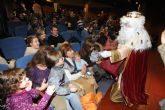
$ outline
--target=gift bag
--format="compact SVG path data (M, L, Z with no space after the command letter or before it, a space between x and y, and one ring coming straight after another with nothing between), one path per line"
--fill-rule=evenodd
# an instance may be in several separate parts
M102 68L111 74L115 77L117 77L119 68L120 68L120 66L123 62L124 60L118 62L112 63L111 63L109 58L106 58L105 60L104 58L100 64L101 69Z
M82 96L86 95L87 93L91 92L95 93L97 88L98 88L98 86L93 76L87 76L85 77L81 77L76 80L72 80L71 83L76 86L76 87L78 90L79 95Z

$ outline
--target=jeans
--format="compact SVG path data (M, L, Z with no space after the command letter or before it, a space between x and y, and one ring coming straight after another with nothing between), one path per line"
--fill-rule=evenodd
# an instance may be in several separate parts
M65 96L67 100L68 100L70 104L73 109L74 110L83 110L83 108L81 104L79 96L75 93L70 93L70 94Z
M49 107L49 110L54 110L54 108L51 104Z

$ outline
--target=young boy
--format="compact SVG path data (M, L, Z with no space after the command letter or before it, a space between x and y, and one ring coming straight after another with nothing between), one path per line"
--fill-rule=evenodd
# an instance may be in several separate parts
M65 99L70 103L73 110L83 110L82 106L80 102L79 96L76 93L77 89L74 85L70 84L70 83L67 77L66 76L64 69L65 69L64 64L64 59L59 51L50 51L50 53L49 51L47 55L49 63L50 64L52 64L52 66L48 79L48 84L51 85L55 85L56 89L56 91L55 91L57 96L62 97L60 96L64 96ZM63 103L58 103L61 104L61 108L63 105Z

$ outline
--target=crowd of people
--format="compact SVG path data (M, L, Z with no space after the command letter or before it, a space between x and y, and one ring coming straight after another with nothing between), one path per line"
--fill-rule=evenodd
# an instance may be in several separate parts
M148 34L144 27L145 17L138 12L129 13L120 19L121 24L119 27L119 21L111 16L106 18L103 13L97 18L82 19L81 14L76 14L72 11L60 10L59 12L52 15L52 22L42 22L42 25L38 25L39 22L34 25L30 24L29 34L32 34L26 38L27 47L24 56L34 54L33 58L28 64L25 70L13 67L10 69L0 74L0 108L11 110L28 110L26 109L39 110L51 109L60 110L96 110L99 103L102 97L101 91L98 91L98 83L103 77L108 78L112 78L115 82L112 89L118 86L116 90L112 90L111 95L111 100L115 102L124 102L127 106L132 106L136 104L147 104L148 95L145 92L145 84L147 73L147 63L148 49L151 48L151 42ZM124 64L121 74L117 72L115 76L106 69L101 67L100 65L106 57L111 63L110 69L114 68L113 64L122 61L117 69L119 69L120 65ZM69 40L64 39L60 32L59 25L68 30L76 30L79 36ZM81 44L80 52L75 52L71 46L73 40ZM45 25L51 25L50 28L51 35L46 37ZM117 100L113 93L119 92L122 100ZM84 31L89 35L86 37L81 36L83 31ZM118 29L121 25L121 29ZM118 31L120 35L117 35ZM2 56L1 58L5 60Z
M56 20L58 18L54 17L50 29L51 35L46 38L46 33L44 27L40 27L42 25L38 25L39 27L36 27L29 30L30 35L26 38L27 47L25 51L24 56L30 55L34 55L32 59L28 64L25 70L20 69L13 67L9 70L3 72L1 79L1 87L4 91L1 92L1 109L10 109L14 110L23 109L43 109L72 110L87 110L93 108L93 110L96 110L99 103L102 97L102 93L98 89L98 83L103 76L107 76L107 72L99 67L99 63L95 63L99 61L99 51L105 47L107 41L109 43L108 25L105 30L103 25L100 32L97 33L97 36L100 37L98 41L102 41L102 45L97 41L97 37L94 37L95 35L93 24L90 27L89 31L85 27L84 22L80 20L75 21L71 22L76 24L75 28L72 23L72 27L67 27L69 31L69 29L75 29L81 36L81 31L85 30L90 36L86 38L79 39L75 42L82 42L82 46L79 52L74 52L70 44L71 40L67 41L60 35ZM71 12L71 17L75 15L72 10ZM93 99L87 100L84 98L92 98ZM15 89L11 89L14 85ZM6 60L2 57L1 57L4 61ZM3 76L7 74L7 77ZM53 92L55 94L52 96Z

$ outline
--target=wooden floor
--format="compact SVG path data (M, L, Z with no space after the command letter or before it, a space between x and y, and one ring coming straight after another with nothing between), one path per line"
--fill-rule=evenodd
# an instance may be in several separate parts
M160 108L158 104L159 100L165 98L165 69L163 65L163 63L161 59L159 54L156 49L155 50L151 50L149 55L148 66L148 73L146 85L146 90L149 95L148 104L149 105L140 105L131 107L127 107L122 103L113 103L110 99L110 87L106 94L104 98L102 100L99 105L98 110L160 110Z

